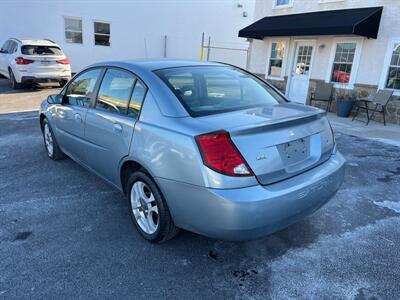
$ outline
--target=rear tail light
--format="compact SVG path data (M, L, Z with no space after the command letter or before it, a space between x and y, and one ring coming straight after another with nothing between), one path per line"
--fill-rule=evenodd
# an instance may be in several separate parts
M67 57L61 60L58 60L57 63L65 65L68 64L70 64L69 60Z
M233 143L228 132L223 131L219 131L197 136L195 138L203 160L204 165L217 172L231 176L254 176L253 172L246 162L239 151Z
M25 65L30 64L34 62L34 60L24 59L26 58L21 57L17 57L16 59L15 57L16 64L21 65Z

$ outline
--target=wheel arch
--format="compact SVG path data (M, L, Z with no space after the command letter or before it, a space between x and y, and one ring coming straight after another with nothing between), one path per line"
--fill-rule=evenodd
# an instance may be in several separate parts
M129 177L129 175L135 172L140 170L145 172L146 173L151 177L154 179L152 175L144 165L135 160L131 159L127 159L121 163L120 172L120 180L123 193L126 195L127 191L127 185L126 187Z

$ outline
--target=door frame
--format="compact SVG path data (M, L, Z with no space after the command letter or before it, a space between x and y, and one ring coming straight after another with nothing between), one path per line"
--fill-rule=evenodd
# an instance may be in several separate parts
M316 51L317 39L306 39L302 38L304 39L295 39L290 42L290 45L294 45L293 46L291 50L289 68L288 79L285 92L285 96L289 99L289 95L292 81L292 74L295 64L297 49L299 43L304 42L312 43L313 48L312 59L311 57L310 68L309 77L308 81L310 82L313 65L316 53ZM307 98L305 103L306 104L307 102Z

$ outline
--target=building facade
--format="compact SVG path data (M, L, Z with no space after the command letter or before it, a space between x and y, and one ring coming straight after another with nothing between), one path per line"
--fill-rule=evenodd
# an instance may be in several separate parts
M220 1L206 0L199 1L171 0L145 0L99 1L92 0L80 1L45 0L36 1L26 0L5 1L0 1L0 45L9 37L51 39L60 45L71 61L72 71L75 72L88 65L97 61L145 58L165 58L199 59L201 54L202 32L206 33L204 44L208 46L208 38L211 37L211 53L204 52L204 59L228 62L244 67L246 66L248 43L245 39L236 37L238 30L251 23L254 18L254 0L224 0Z
M264 77L284 92L291 100L303 103L308 103L311 92L315 87L317 81L334 82L334 97L364 97L380 89L389 89L395 91L386 111L391 122L400 123L400 103L398 99L400 92L400 0L256 0L255 9L255 20L261 20L266 17L272 25L278 18L267 18L277 16L293 16L289 21L295 25L291 32L288 24L283 23L280 27L289 29L282 31L282 36L270 30L263 36L259 31L256 38L246 35L251 39L250 52L250 70ZM313 34L299 35L307 24L296 23L296 17L292 14L317 13L337 10L337 17L332 14L321 14L322 19L326 16L326 28L322 28L324 23L317 19L318 14L308 15L311 28L314 21L316 26L321 26L321 33L315 31ZM349 24L349 17L355 18L353 12L345 14L346 9L377 8L379 12L373 16L370 14L355 24ZM375 23L378 19L377 36L370 35L368 26L355 32L355 27L367 18L371 18ZM354 28L349 34L344 33L346 25ZM336 28L331 27L334 21Z

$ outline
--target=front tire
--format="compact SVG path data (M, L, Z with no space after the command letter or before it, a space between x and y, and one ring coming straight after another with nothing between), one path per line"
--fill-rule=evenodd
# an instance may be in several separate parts
M174 237L178 234L179 230L175 225L173 221L167 205L159 189L154 181L144 171L139 171L131 174L128 180L128 200L132 220L140 234L147 240L153 243L162 243Z
M22 85L16 81L15 77L12 70L10 68L9 70L9 76L10 84L12 89L20 89Z
M69 81L65 80L61 80L59 83L60 88L61 87L64 87L67 83Z
M65 158L65 154L62 152L57 143L54 137L54 135L48 122L46 118L45 118L42 123L42 130L45 148L48 156L51 159L55 160L59 160Z

